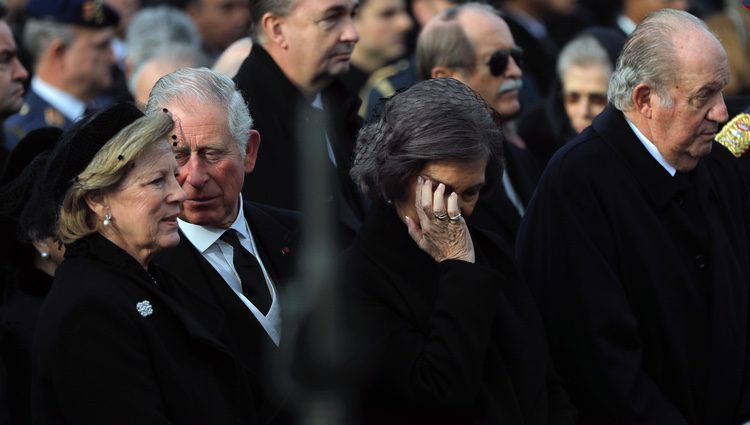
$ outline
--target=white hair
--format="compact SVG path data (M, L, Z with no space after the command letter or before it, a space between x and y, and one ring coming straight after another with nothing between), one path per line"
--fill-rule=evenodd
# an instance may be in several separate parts
M159 79L152 89L146 109L146 114L161 113L162 108L173 103L186 104L191 101L195 101L212 104L222 108L227 112L228 126L229 132L238 145L244 158L253 122L247 105L232 79L206 68L182 68Z

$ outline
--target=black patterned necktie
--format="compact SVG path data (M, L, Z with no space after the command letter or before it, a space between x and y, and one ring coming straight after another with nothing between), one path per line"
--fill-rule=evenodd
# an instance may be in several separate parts
M240 244L236 230L230 228L219 238L232 246L233 250L233 261L234 267L241 281L242 289L243 294L255 305L258 310L265 314L267 313L271 305L271 296L261 267L257 259Z

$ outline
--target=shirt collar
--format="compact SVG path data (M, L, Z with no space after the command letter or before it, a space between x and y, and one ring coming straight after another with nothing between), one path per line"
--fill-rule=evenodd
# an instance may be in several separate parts
M647 138L642 133L631 121L625 118L627 123L633 131L639 140L650 154L671 176L675 176L677 170L667 162L661 154L656 146Z
M324 110L322 100L322 95L319 93L318 93L313 101L311 105L312 106L317 109L322 110Z
M31 85L32 90L71 121L76 120L84 114L86 108L84 102L77 98L47 83L37 76L32 78Z
M626 35L630 35L634 31L637 26L635 22L628 17L624 15L619 15L617 18L617 23L620 28Z
M217 241L224 233L227 229L208 226L204 226L193 224L178 218L179 227L183 234L195 247L202 254ZM244 214L243 201L240 196L237 219L229 227L235 230L245 238L250 239L249 229Z

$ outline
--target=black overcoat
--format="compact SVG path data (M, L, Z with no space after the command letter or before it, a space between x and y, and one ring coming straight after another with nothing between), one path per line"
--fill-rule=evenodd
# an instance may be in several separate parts
M33 372L32 401L34 420L36 424L248 424L255 423L253 399L246 373L224 345L214 335L221 322L220 312L209 313L216 308L178 285L164 272L152 265L147 272L128 254L98 233L84 238L69 246L63 264L58 268L53 286L41 309L33 349ZM188 314L185 304L206 309L208 329Z
M176 276L181 284L187 285L204 300L217 307L223 318L215 336L231 349L249 373L259 422L263 424L277 416L285 398L267 380L271 377L265 375L269 368L267 355L278 355L278 349L261 325L221 276L194 246L181 234L180 243L174 248L165 250L158 254L154 261ZM299 213L244 201L244 213L263 263L273 280L278 293L282 291L285 283L295 274L299 231ZM191 311L198 320L212 319L204 316L202 310ZM285 335L282 330L282 342Z
M749 388L750 350L748 343L748 286L750 282L750 221L747 187L729 153L717 144L689 175L672 177L645 149L627 124L622 113L609 106L575 139L560 150L550 161L521 226L517 249L523 273L540 304L555 365L567 384L583 424L673 424L736 425L750 414Z
M437 263L417 246L392 208L384 205L376 205L351 248L345 253L344 302L354 325L351 333L360 366L365 368L362 416L370 423L411 423L574 424L575 410L568 402L566 392L552 369L541 319L528 291L518 278L511 256L497 246L490 236L472 228L472 236L477 254L477 264L454 260Z
M471 216L467 218L469 224L491 232L499 236L513 251L522 216L509 198L501 180L493 190L481 193L480 199ZM528 151L517 146L504 139L503 143L504 163L504 172L508 174L512 186L524 208L526 208L532 196L539 178L539 172Z
M252 201L292 210L300 210L302 206L302 186L305 179L319 179L325 176L305 176L301 167L300 147L323 139L310 134L298 135L299 125L320 116L320 112L286 76L262 46L256 44L248 57L241 66L235 78L238 87L249 105L255 128L260 132L261 142L254 171L246 175L242 194ZM336 167L328 160L321 144L320 158L324 161L331 182L327 198L332 201L331 207L336 215L341 240L348 244L363 220L365 206L362 198L349 176L353 154L354 142L362 122L358 115L359 101L356 95L349 94L340 82L334 81L322 91L321 96L326 115L324 120L326 131L336 162Z

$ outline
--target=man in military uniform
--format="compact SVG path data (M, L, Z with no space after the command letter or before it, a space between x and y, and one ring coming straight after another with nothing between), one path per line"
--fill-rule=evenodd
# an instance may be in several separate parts
M112 84L111 68L116 62L110 46L119 17L115 11L100 0L30 0L26 8L28 18L23 35L23 44L34 58L35 66L30 90L24 100L24 104L18 114L11 117L4 123L5 147L10 151L28 131L44 126L52 126L67 129L70 124L96 105L102 92Z
M17 48L10 28L5 19L8 10L4 3L0 3L0 122L4 121L9 116L16 113L20 109L23 102L24 89L23 84L28 77L28 73L19 60ZM8 153L0 140L0 173L2 170Z

